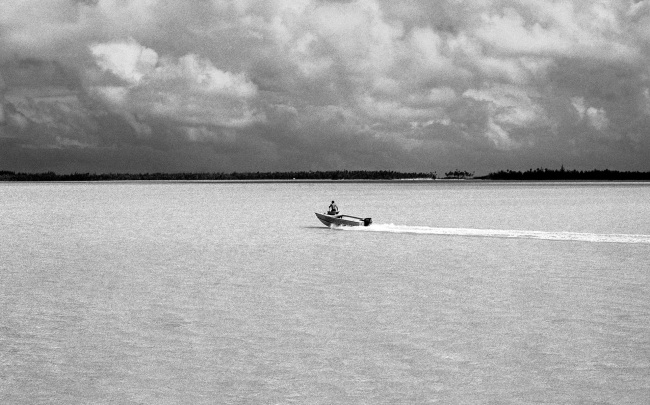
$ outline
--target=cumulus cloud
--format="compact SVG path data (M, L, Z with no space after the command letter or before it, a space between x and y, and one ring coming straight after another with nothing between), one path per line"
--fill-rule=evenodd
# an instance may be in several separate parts
M406 0L269 0L215 0L207 2L182 2L119 0L73 1L7 0L0 16L0 139L12 141L2 153L17 167L38 167L43 162L67 169L100 161L104 168L242 170L364 168L443 171L463 161L468 170L483 171L531 166L531 162L551 166L560 160L567 166L588 164L589 159L612 168L648 169L650 122L650 1L566 1L542 2L523 0L483 0L474 2ZM86 158L99 150L111 150L111 159Z
M601 131L607 129L609 122L607 118L606 113L604 109L586 105L584 98L580 97L572 98L572 104L576 110L579 115L581 120L585 120L594 128Z
M154 70L158 61L158 54L153 50L140 45L132 39L130 41L124 42L103 43L91 45L90 50L95 58L97 63L101 68L114 74L128 83L135 85L139 83L145 75L150 75Z
M166 56L160 57L155 50L143 46L132 40L124 42L101 43L92 45L91 50L99 67L124 81L124 86L97 86L94 90L106 100L121 110L131 110L143 114L170 117L187 123L232 126L243 126L263 118L250 108L247 101L257 96L257 86L242 73L236 74L218 69L210 61L193 54L185 55L177 59Z

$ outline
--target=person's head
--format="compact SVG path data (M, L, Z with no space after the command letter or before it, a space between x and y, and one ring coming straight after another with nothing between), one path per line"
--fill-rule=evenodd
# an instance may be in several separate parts
M334 202L336 201L332 201L332 204L336 203Z

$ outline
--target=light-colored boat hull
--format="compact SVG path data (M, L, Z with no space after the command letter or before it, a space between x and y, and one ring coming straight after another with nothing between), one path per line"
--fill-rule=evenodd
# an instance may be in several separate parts
M372 222L371 218L361 218L345 215L340 214L336 215L331 215L318 213L314 213L320 221L320 222L329 227L336 226L369 226Z

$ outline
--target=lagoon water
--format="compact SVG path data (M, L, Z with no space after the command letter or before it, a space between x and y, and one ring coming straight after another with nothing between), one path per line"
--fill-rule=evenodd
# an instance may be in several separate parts
M2 183L0 191L0 404L369 404L642 404L650 397L650 183L518 183L437 181L374 183L172 183ZM329 229L318 223L313 211L323 212L333 198L345 214L373 217L374 224L366 229Z

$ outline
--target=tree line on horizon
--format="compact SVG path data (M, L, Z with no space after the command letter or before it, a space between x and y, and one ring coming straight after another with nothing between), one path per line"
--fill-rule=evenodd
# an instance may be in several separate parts
M376 180L417 179L436 179L436 173L385 171L387 170L373 171L357 170L359 171L338 170L336 171L298 171L276 172L233 172L229 173L219 172L210 173L206 172L196 173L187 172L175 173L142 173L138 174L124 173L106 173L102 174L88 173L58 174L53 172L35 173L18 173L11 171L0 171L0 181L95 181L164 180L186 181L197 180L212 181L239 180Z
M645 181L650 180L650 172L631 171L603 170L596 169L587 171L569 170L565 170L563 166L561 169L544 169L540 168L523 171L504 170L491 173L485 176L477 177L477 179L500 180L535 181L546 180L583 180L590 181L601 180L607 180L612 181L616 180L625 181Z
M105 173L101 174L87 173L57 174L51 171L40 173L28 173L0 170L0 181L140 181L161 180L184 181L216 181L293 180L388 180L411 179L438 179L436 172L403 172L383 170L377 171L358 170L354 171L345 170L327 171L249 172L206 172L194 173L190 172L170 173ZM605 170L593 170L587 171L565 170L563 166L560 170L536 168L523 171L503 170L475 177L473 172L457 170L446 172L444 179L511 180L519 181L560 180L613 180L650 181L650 172Z

